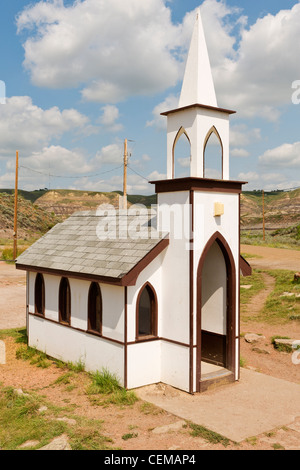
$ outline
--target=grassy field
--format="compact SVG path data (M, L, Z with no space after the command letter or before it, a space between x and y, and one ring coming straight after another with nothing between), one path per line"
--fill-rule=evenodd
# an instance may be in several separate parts
M47 444L56 437L66 433L72 450L98 450L113 449L112 440L102 434L102 422L98 420L77 416L72 406L58 407L48 402L39 394L27 391L20 393L11 387L4 387L0 382L0 449L5 450L15 450L27 441L32 441L28 448L32 450L40 448ZM112 404L118 407L130 406L138 400L133 392L128 392L120 386L117 378L107 371L103 371L93 374L85 373L83 364L66 364L48 357L34 349L27 346L27 339L25 330L21 329L0 331L0 338L13 337L20 345L16 353L17 360L27 361L39 368L47 368L55 363L56 367L62 370L62 374L53 385L62 384L71 390L75 385L77 374L83 374L86 382L86 392L95 406L105 406ZM63 415L63 420L58 418Z
M254 245L267 246L275 248L280 248L293 249L300 250L300 225L299 225L271 231L267 231L265 235L265 240L263 240L263 234L262 230L241 230L241 243L244 244Z

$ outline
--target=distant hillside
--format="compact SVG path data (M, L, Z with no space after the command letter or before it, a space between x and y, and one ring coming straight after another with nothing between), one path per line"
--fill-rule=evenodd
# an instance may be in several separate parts
M52 190L45 193L35 200L35 204L48 212L53 212L58 216L64 218L77 211L86 210L96 210L100 204L110 204L117 208L119 207L119 196L123 195L120 191L110 192L112 193L63 190ZM274 229L300 224L300 189L288 192L278 191L265 193L265 221L267 229ZM254 191L252 192L243 192L241 199L241 222L242 228L261 228L263 222L262 199L262 191ZM157 200L156 194L148 196L138 195L127 195L128 207L132 204L142 204L148 207L156 204Z
M23 198L32 202L33 203L40 197L49 191L48 190L46 187L45 189L41 189L32 191L18 190L18 194L23 197ZM10 194L10 195L14 194L14 189L0 189L0 193Z
M119 208L119 198L123 193L119 191L111 192L96 192L72 190L54 190L41 189L34 191L19 191L18 224L18 231L19 237L23 237L43 234L52 226L68 217L74 212L88 210L95 210L102 204L108 204ZM300 224L300 189L288 192L277 191L270 193L265 193L265 218L267 231L295 227ZM262 214L262 191L257 191L241 193L241 226L243 231L252 229L257 230L262 228L263 219ZM14 205L14 189L0 189L0 238L11 238L13 231ZM140 195L128 195L128 206L135 204L142 204L148 207L157 203L157 195L148 196Z
M42 235L59 222L62 220L52 212L46 212L38 206L34 204L29 200L25 199L22 195L18 195L18 237L23 238L38 237ZM0 193L0 238L12 239L14 226L14 194Z
M300 223L300 189L287 192L279 191L265 193L265 223L267 229L276 229L290 226L294 226ZM261 191L254 191L252 192L244 192L241 197L241 222L242 228L261 228L263 223L263 199Z
M48 212L53 212L60 217L65 218L78 211L95 210L102 204L108 204L114 206L115 208L119 208L119 199L122 193L118 191L114 192L96 192L65 190L52 190L44 194L35 201L36 205ZM148 206L156 203L156 195L152 196L127 195L128 206L135 204L142 204Z

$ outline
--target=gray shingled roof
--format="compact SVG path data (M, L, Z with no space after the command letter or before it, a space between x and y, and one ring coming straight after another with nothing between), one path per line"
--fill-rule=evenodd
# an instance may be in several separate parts
M121 211L103 215L88 211L76 213L62 223L57 225L19 256L16 262L16 268L31 267L50 270L112 278L121 278L132 269L152 250L165 238L167 234L159 234L150 222L156 215L150 212L134 215L127 215Z

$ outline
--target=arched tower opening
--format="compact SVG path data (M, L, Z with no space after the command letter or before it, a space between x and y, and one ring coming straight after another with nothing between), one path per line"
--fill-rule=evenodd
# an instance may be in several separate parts
M208 133L204 142L203 159L203 172L204 178L217 179L223 179L223 146L222 141L218 132L214 126L213 126Z

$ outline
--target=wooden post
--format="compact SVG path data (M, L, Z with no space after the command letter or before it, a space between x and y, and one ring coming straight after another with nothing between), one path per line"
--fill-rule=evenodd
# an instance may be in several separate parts
M265 241L265 205L264 190L262 190L262 198L263 214L263 241Z
M16 151L16 164L15 183L15 193L14 212L14 227L13 242L14 240L13 249L13 259L15 260L17 257L17 219L18 199L18 163L19 153L20 152Z
M128 158L127 143L127 139L125 139L124 144L124 170L123 189L123 208L126 209L127 207L127 170Z

